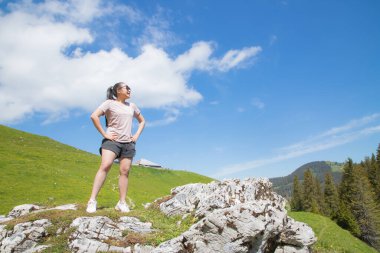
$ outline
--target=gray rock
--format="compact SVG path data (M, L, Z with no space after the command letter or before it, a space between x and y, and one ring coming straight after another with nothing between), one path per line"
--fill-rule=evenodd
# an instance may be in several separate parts
M107 217L99 216L94 217L81 217L74 220L70 226L71 227L77 227L77 230L69 237L73 238L82 237L90 239L94 239L105 240L112 238L119 240L123 239L122 238L122 231L117 227L116 223Z
M161 211L168 215L175 215L189 213L195 211L196 217L202 217L216 209L226 208L238 204L248 202L250 203L259 201L263 201L267 203L275 203L279 208L283 210L285 205L285 199L271 191L271 183L266 179L248 179L244 181L237 180L228 180L220 182L215 181L208 184L191 184L174 188L171 193L173 197L169 200L160 204Z
M181 253L194 252L193 250L189 248L185 248L185 244L184 243L186 242L183 236L180 236L173 239L162 243L152 251L150 252L155 253Z
M152 232L151 223L143 223L135 217L121 217L118 224L107 217L99 216L94 217L81 217L74 220L70 226L78 228L69 236L69 247L72 252L96 252L100 251L125 252L132 252L132 248L130 247L120 247L109 244L105 242L111 240L119 241L123 241L122 231L128 230L140 233ZM138 246L133 252L140 252L142 253L151 251L149 247L142 246Z
M306 247L297 247L286 245L282 246L277 247L274 253L307 253L311 251Z
M21 216L26 215L32 213L36 213L45 211L56 210L77 210L77 205L75 204L68 204L59 206L52 208L46 209L37 205L31 204L24 204L15 207L11 210L7 216L1 215L0 216L0 223L3 223L12 220Z
M25 204L14 207L10 212L9 211L8 217L15 218L31 213L32 211L39 210L40 208L39 206L31 204Z
M18 234L13 234L10 236L2 240L0 248L0 252L5 252L3 253L12 252L17 248L18 248L18 245L22 243L26 237L26 235L22 233L16 233Z
M75 204L68 204L59 206L49 209L46 210L77 210L77 205Z
M133 231L139 233L148 233L153 232L152 228L152 223L146 222L148 223L144 223L142 222L138 219L134 217L131 217L125 216L120 218L120 222L117 224L120 229L123 230L128 230Z
M1 242L6 236L7 238L8 230L6 230L6 225L0 225L0 244L1 246Z
M316 240L314 233L306 224L297 222L287 216L285 208L286 200L272 191L270 182L266 179L248 179L246 180L228 180L221 182L213 182L209 184L192 184L174 188L170 199L160 204L161 211L168 215L183 215L187 213L194 213L200 220L187 231L181 235L159 245L152 253L181 252L272 252L309 252L309 248Z
M0 224L11 220L15 218L9 217L7 217L3 215L0 215Z
M67 205L63 205L51 208L47 208L41 207L37 210L32 211L32 213L37 213L46 211L57 210L63 210L61 211L70 210L77 210L77 205L75 204L65 204Z
M33 248L27 250L22 253L32 253L41 252L50 247L52 246L50 245L40 245L38 246L37 246Z
M15 225L12 231L5 231L5 226L0 226L0 232L3 238L0 242L0 252L8 253L9 252L24 252L28 250L28 252L36 252L41 251L42 247L37 245L43 237L47 235L46 228L50 226L51 222L46 219L42 219L32 222L28 222L22 223Z
M307 224L300 222L296 221L292 218L288 218L287 220L287 224L282 232L280 236L280 242L284 244L291 245L298 247L310 246L310 245L314 244L317 240L312 230Z
M133 253L150 253L154 248L155 247L144 245L137 244L133 246Z
M99 241L95 239L91 239L83 237L81 237L74 240L73 240L69 243L69 247L71 251L71 252L84 253L89 252L87 253L94 252L102 251L106 252L111 250L109 249L112 247L112 251L115 252L120 252L131 253L130 248L124 248L111 246L109 244Z

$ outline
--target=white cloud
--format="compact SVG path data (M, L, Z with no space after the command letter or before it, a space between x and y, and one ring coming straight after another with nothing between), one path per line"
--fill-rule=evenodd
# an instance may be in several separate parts
M68 20L72 22L85 23L90 22L94 18L102 15L102 14L106 8L102 8L105 6L100 6L101 2L100 0L84 0L78 1L74 0L64 1L60 1L48 0L42 3L35 3L30 0L24 0L17 3L11 3L7 6L14 12L20 12L34 14L39 16L43 16L53 18L63 18L64 20Z
M4 110L0 115L0 121L9 123L20 121L36 113L46 113L45 124L69 116L72 110L92 111L104 100L107 87L119 81L124 81L130 84L132 91L132 100L142 108L156 108L166 112L166 118L151 125L167 124L175 120L179 115L178 108L195 105L202 99L202 95L186 83L193 70L207 71L212 70L224 71L236 67L253 57L261 50L255 47L229 51L221 59L211 58L214 48L212 42L197 42L186 52L173 58L163 49L154 44L145 44L138 55L133 57L121 49L97 50L87 51L86 48L91 47L96 40L90 25L86 26L84 23L110 12L111 4L104 10L104 2L78 1L47 1L37 4L26 0L10 7L11 11L0 15L0 107ZM80 25L72 20L76 18L82 22ZM68 56L66 50L73 53ZM131 11L137 15L139 11ZM35 7L35 12L30 11Z
M178 109L174 108L169 108L165 113L164 118L159 120L151 121L147 121L147 127L151 127L162 126L167 125L176 121L180 114L180 112Z
M185 72L190 72L194 70L211 71L215 70L220 71L226 72L233 68L237 67L247 62L247 60L251 59L261 52L261 47L254 47L244 48L240 50L229 50L221 59L215 58L210 58L214 50L215 44L211 42L206 42L202 41L200 42L194 43L191 49L185 53L177 57L175 64L178 71Z
M299 142L280 149L280 154L270 158L259 159L231 165L220 169L213 177L218 178L248 170L265 166L265 165L274 164L278 162L316 152L329 149L335 147L351 142L369 135L380 133L380 123L375 121L380 118L380 114L376 113L359 119L355 119L342 126L332 128L324 133L319 134L314 137L309 138L304 141ZM376 125L368 126L371 123Z
M315 136L309 138L301 142L296 143L279 149L280 152L286 152L295 153L301 151L309 150L312 148L317 151L326 146L335 146L349 142L353 138L357 137L356 133L360 133L363 129L358 129L371 123L376 120L380 118L380 113L376 113L369 116L366 116L359 119L355 119L342 126L334 127L322 133ZM320 145L315 145L316 142Z
M229 50L219 62L218 60L217 66L218 64L218 69L222 71L227 71L237 66L248 59L253 57L257 55L258 53L262 51L261 47L247 47L249 48L244 48L241 50Z
M194 69L203 70L209 70L212 68L210 58L213 51L212 43L202 42L198 42L193 44L192 48L183 54L177 57L175 61L175 66L177 71L185 73L193 71Z

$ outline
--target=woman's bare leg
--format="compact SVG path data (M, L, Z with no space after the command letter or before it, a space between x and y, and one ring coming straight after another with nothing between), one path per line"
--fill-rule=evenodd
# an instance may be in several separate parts
M126 199L126 197L128 189L128 179L130 168L132 163L132 159L128 158L122 158L120 161L119 183L119 197L121 202L124 202Z
M95 200L106 178L107 174L111 167L116 157L115 153L109 150L102 149L102 159L101 164L95 177L92 191L90 199Z

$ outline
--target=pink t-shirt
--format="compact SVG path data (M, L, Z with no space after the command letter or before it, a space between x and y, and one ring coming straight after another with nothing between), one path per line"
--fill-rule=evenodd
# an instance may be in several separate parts
M118 136L116 140L118 142L131 142L132 132L131 134L132 128L132 123L133 117L137 117L140 113L140 111L137 106L133 103L126 102L123 104L114 100L107 100L101 104L98 108L103 111L108 121L107 134L116 133Z

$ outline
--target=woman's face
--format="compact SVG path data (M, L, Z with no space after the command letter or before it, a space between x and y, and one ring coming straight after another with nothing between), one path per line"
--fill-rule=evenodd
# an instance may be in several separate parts
M127 98L130 98L131 90L128 85L124 84L122 84L120 88L119 86L118 92L118 96L122 95L123 96Z

